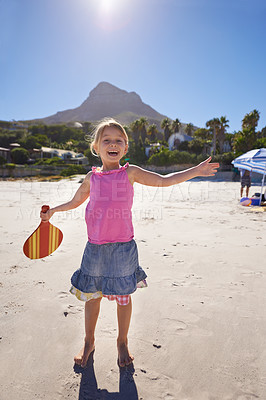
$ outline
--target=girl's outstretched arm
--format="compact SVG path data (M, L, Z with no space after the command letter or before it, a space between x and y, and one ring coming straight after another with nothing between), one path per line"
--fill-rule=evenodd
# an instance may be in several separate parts
M189 169L182 171L165 175L160 175L160 174L145 170L137 166L130 166L130 179L132 183L136 182L145 185L149 186L164 187L171 186L176 184L181 183L193 178L201 176L214 176L217 171L219 167L219 163L211 163L211 157L210 157L198 165Z
M76 208L80 205L89 197L90 191L90 177L92 173L93 172L89 172L86 176L83 182L78 189L72 199L68 202L60 205L56 207L50 209L45 213L40 212L40 217L41 217L43 221L48 221L52 216L55 212L63 211L67 211Z

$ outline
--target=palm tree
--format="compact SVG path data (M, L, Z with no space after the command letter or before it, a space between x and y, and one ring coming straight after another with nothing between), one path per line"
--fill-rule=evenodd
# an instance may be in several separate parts
M140 133L140 125L139 120L137 120L133 121L130 125L130 129L132 133L132 137L135 143L137 143L139 139Z
M123 127L127 134L129 139L129 141L133 139L132 130L131 131L130 126L124 125Z
M179 131L180 126L181 124L179 119L177 117L176 119L172 121L172 125L171 126L172 130L174 133L178 133Z
M198 128L198 129L194 131L194 133L193 137L195 138L199 138L204 140L205 141L210 141L211 139L211 135L210 130L209 130L205 128Z
M161 128L164 129L164 133L165 141L169 142L168 141L168 140L171 134L171 123L169 118L166 118L162 120L161 124Z
M220 153L224 152L223 151L223 147L225 139L226 128L230 126L228 124L229 120L226 119L226 116L222 116L219 121L220 121L220 126L217 131L217 138L219 145Z
M148 126L147 133L150 137L150 141L152 142L156 141L156 135L158 132L158 130L156 124L152 124Z
M240 154L248 151L254 148L256 141L258 137L257 135L256 128L258 124L259 118L259 113L257 110L253 110L248 114L245 115L242 121L242 131L237 132L234 136L234 145L233 143L234 150L236 154Z
M148 122L147 118L143 117L142 116L139 120L139 127L140 133L143 143L144 143L147 136L147 132L146 128L148 124Z
M258 110L254 109L254 110L250 112L251 113L245 115L242 121L242 130L245 129L250 129L255 132L255 128L257 127L259 119L260 118Z
M219 118L213 118L213 119L206 122L206 126L209 127L211 132L212 132L213 136L213 155L217 154L216 153L216 143L217 133L220 126L220 122Z
M190 136L193 136L194 131L194 127L192 123L188 123L185 128L185 133Z

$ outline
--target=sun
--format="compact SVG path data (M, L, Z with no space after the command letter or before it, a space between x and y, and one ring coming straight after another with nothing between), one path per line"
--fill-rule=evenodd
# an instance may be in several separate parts
M101 12L105 14L109 14L114 13L120 10L121 9L122 1L120 0L100 0L99 4Z
M130 20L131 12L131 7L130 0L98 0L97 6L98 10L96 23L102 30L110 32L120 30L127 26Z

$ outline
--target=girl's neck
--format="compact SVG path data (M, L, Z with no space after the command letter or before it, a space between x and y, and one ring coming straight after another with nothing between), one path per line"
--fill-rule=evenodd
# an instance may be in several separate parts
M102 171L108 171L118 169L121 167L120 162L113 163L109 163L103 162L103 164L101 168Z

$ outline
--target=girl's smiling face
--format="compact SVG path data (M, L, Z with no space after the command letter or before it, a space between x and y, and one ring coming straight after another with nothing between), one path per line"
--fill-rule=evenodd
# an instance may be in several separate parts
M101 158L103 164L115 164L119 165L120 159L126 154L128 149L128 145L125 137L120 130L115 127L110 127L106 126L103 131L100 139L97 145L95 143L94 148Z

